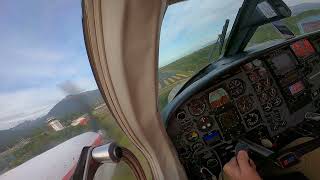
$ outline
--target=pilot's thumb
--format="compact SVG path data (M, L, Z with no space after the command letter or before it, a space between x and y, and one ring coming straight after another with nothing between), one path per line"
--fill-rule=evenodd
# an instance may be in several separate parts
M249 161L250 160L247 152L245 151L239 151L237 157L237 161L239 165L241 170L248 169L246 168L251 168Z

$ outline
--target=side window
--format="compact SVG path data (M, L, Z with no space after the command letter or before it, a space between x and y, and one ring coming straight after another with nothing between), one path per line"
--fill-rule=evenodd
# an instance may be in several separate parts
M35 0L24 2L13 0L5 0L1 2L0 31L0 55L1 59L0 76L0 176L13 177L19 177L25 168L32 169L41 165L45 172L38 172L45 174L47 178L54 177L62 177L66 169L72 170L76 163L83 146L93 145L99 142L105 143L112 140L129 149L138 157L148 177L150 177L150 172L148 164L144 157L136 147L132 144L124 133L118 126L108 109L98 89L89 64L83 38L81 19L81 1L76 0L66 1L39 1ZM97 171L96 179L135 179L128 166L122 163L116 164L106 164Z
M288 6L291 9L292 13L291 17L286 18L280 21L284 24L297 36L313 32L320 30L320 3L315 1L309 0L303 1L299 1L283 0ZM270 23L258 28L252 38L248 43L247 48L257 45L265 43L270 43L284 39L275 27Z

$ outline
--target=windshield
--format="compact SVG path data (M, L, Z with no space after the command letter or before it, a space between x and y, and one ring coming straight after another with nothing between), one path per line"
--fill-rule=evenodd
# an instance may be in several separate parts
M294 0L283 0L288 6L291 9L292 13L291 17L281 20L281 23L285 24L296 36L301 35L319 30L320 30L320 0L306 0L302 1ZM281 35L277 29L270 23L257 28L257 30L247 45L246 49L256 46L268 43L277 42L285 40L285 37Z
M179 90L188 79L210 63L219 58L219 47L217 40L221 32L226 19L230 19L229 26L227 32L227 37L231 29L238 11L244 1L229 0L221 1L205 0L200 2L199 0L190 0L171 5L168 8L163 21L160 38L159 71L159 107L161 111L174 97ZM300 35L316 31L320 29L320 4L319 0L307 0L303 1L295 0L284 0L292 12L292 16L284 19L279 22L284 24L296 35ZM275 42L284 41L285 37L270 23L259 27L247 45L246 49L257 46Z
M216 1L210 0L190 0L170 5L168 8L163 21L160 38L159 71L159 106L162 110L166 105L174 96L179 89L189 78L210 63L219 57L219 49L216 43L219 35L221 32L226 19L230 19L229 28L230 31L233 23L239 8L240 8L243 1L235 0Z

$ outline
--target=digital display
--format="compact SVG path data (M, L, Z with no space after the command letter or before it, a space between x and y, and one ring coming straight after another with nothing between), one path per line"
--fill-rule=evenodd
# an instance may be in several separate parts
M206 142L206 144L215 144L221 141L221 137L219 132L217 131L213 131L209 133L204 135L203 138L204 142Z
M228 94L223 88L220 88L214 91L209 94L209 103L211 104L212 108L218 108L230 102L230 98Z
M296 61L294 60L290 54L286 53L282 53L272 58L272 60L271 60L276 69L276 73L279 75L283 75L295 69L296 67Z
M291 95L294 95L304 90L305 89L304 85L302 81L299 81L295 83L289 87L289 88Z
M298 41L294 43L291 45L291 49L294 51L295 55L299 58L306 58L314 54L315 52L315 50L309 41L305 39Z

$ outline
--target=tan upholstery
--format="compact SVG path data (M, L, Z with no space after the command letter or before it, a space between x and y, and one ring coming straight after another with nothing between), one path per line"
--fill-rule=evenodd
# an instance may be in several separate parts
M292 172L302 172L308 179L312 180L316 180L320 179L319 167L320 157L320 148L306 154L302 157L300 162L296 165L292 167L285 169L280 169L278 166L274 165L266 166L268 167L261 170L264 170L264 174L272 175L270 174L277 175L284 174ZM306 137L304 138L300 138L287 145L284 149L286 149L311 140L313 138Z
M157 109L157 98L158 94L157 81L159 34L162 20L166 6L166 0L83 0L84 29L87 49L91 65L100 90L108 104L110 110L121 128L135 145L139 148L146 157L151 168L154 179L187 179L182 166L178 160L177 155L167 135Z

